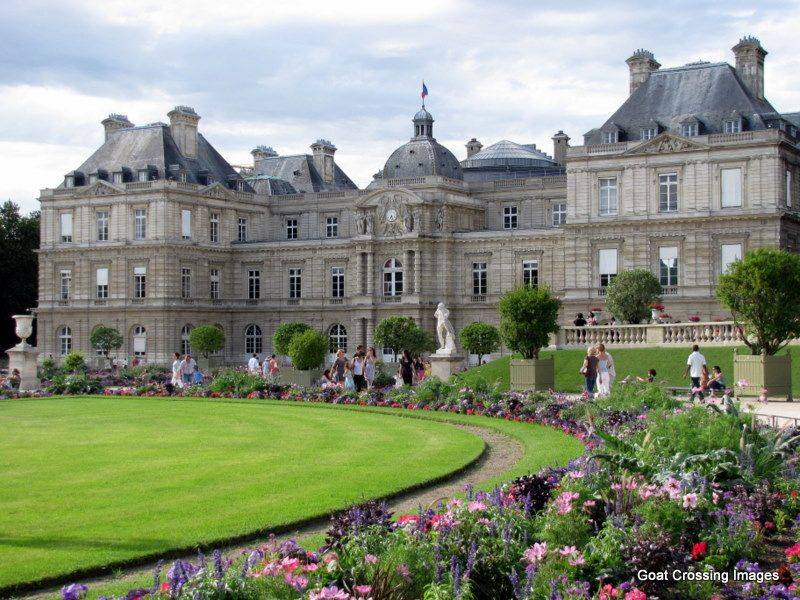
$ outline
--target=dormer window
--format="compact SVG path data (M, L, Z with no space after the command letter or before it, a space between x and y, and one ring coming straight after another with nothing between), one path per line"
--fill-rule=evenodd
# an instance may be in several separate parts
M74 175L66 175L65 178L65 187L67 188L71 188L75 187L75 179Z
M84 185L84 176L82 172L78 171L72 171L65 176L65 188L71 188L76 187Z
M730 134L735 133L740 133L742 130L742 119L739 117L735 118L731 118L724 121L724 133Z
M618 142L618 131L615 130L611 131L606 131L602 132L602 143L606 143L606 144Z
M118 184L126 183L132 181L133 179L132 173L130 169L126 167L122 167L121 170L112 173L112 179L113 183Z
M642 129L641 138L643 140L649 140L654 138L657 134L655 127L647 127Z
M104 181L108 180L108 174L106 170L102 169L99 169L93 173L89 174L89 184L91 185L95 183L100 180L104 180Z
M690 122L686 122L682 124L682 135L685 137L693 137L699 135L699 125L695 120Z

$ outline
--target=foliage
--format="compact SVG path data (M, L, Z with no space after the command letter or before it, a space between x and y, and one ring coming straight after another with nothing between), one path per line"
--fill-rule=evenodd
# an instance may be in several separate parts
M308 370L317 368L323 364L328 350L328 341L325 336L315 330L309 330L294 336L289 344L288 353L295 368L302 370Z
M267 382L260 376L246 372L229 369L222 371L216 375L208 387L212 392L233 394L239 396L246 396L254 392L259 392L267 389Z
M189 343L192 350L206 358L211 354L219 351L224 348L225 340L224 332L216 326L212 325L202 325L192 329L189 335Z
M661 293L661 286L659 280L649 271L642 269L634 269L621 272L613 278L606 291L606 309L619 319L627 323L637 324L647 319L650 314L650 305L657 301Z
M51 357L46 357L42 362L39 370L39 374L41 378L45 380L49 380L58 374L60 370L58 365L55 360Z
M110 351L119 349L123 344L123 337L117 329L111 327L101 326L94 329L90 337L90 343L92 347L103 355L106 359L110 360Z
M304 323L294 322L289 323L282 323L278 327L273 335L273 349L276 354L285 356L289 354L289 347L292 340L298 334L311 330L311 326Z
M86 363L82 353L76 351L72 351L63 358L62 363L62 367L65 372L76 373L87 369Z
M481 322L473 322L462 328L459 333L459 337L462 347L472 354L478 354L478 364L481 364L483 356L497 351L500 344L500 336L497 328L489 324Z
M560 300L554 297L546 286L535 288L524 286L505 293L498 304L501 318L500 334L506 346L526 359L538 358L540 349L549 344L549 335L558 332L558 312L561 305Z
M731 310L735 323L746 332L744 342L754 354L773 355L790 340L800 336L800 255L776 249L762 248L747 253L743 260L734 262L726 273L721 274L717 288L717 295L720 301Z
M47 391L53 394L92 394L100 392L103 388L102 383L99 379L91 377L84 373L71 373L55 375L49 385Z
M382 369L376 366L376 370L375 377L373 381L373 386L376 388L383 388L395 385L395 380L393 376L386 372Z
M434 340L428 332L419 327L413 319L409 317L392 316L381 320L376 327L374 333L375 343L381 347L392 349L397 355L406 349L412 354L419 354L426 351L432 351L435 347Z

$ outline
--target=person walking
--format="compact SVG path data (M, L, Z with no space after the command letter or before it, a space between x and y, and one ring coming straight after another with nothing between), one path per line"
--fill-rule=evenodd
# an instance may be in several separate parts
M259 362L257 354L253 353L252 357L248 360L248 370L253 374L258 374L259 370Z
M193 380L196 367L196 363L190 354L186 354L181 364L181 370L182 380L184 385L191 385Z
M180 353L176 352L174 354L174 360L172 364L172 371L171 384L176 388L183 388L183 382L181 372L181 364L182 362Z
M603 343L597 345L597 357L598 361L597 378L598 396L606 396L610 395L611 387L616 376L614 362L612 356L607 352Z
M705 371L707 374L707 365L705 357L699 352L699 345L694 344L690 355L688 356L686 366L684 372L684 377L689 376L691 380L690 400L697 396L701 402L704 398L701 379L703 378Z
M269 359L268 364L268 375L272 378L277 378L279 374L280 370L280 365L276 355L272 354Z
M344 383L344 378L345 368L347 364L347 359L345 353L343 349L339 349L337 352L336 358L333 363L332 367L334 372L335 377L334 377L337 382Z
M585 391L589 394L590 398L594 393L595 385L597 377L598 360L594 346L589 346L586 357L584 359L580 372L584 376L585 382Z
M404 350L400 361L400 374L404 385L412 386L414 378L414 365L410 353L406 350Z
M356 391L361 391L366 388L366 380L364 376L365 358L363 350L357 350L352 362L353 379Z
M364 376L368 387L372 388L375 377L376 365L377 361L375 349L371 346L367 351L365 358L364 371Z

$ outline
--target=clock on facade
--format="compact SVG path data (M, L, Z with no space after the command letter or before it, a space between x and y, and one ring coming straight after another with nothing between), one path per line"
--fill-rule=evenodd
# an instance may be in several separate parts
M389 208L386 212L385 217L387 222L395 222L398 216L397 211L395 208Z

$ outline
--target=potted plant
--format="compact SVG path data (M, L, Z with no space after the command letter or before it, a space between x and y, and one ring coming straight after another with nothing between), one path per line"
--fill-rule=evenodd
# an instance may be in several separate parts
M123 338L117 329L103 326L99 326L91 333L90 340L91 346L108 361L108 366L111 367L112 361L109 353L113 350L118 350L123 344Z
M558 317L561 301L553 297L548 287L533 288L524 286L508 292L502 297L499 303L501 338L509 349L520 354L522 358L513 358L510 363L510 384L512 389L519 390L530 389L544 391L554 387L555 380L554 357L543 359L539 357L540 350L549 343L550 335L558 332Z
M291 375L292 383L305 387L311 387L321 378L321 368L324 363L328 348L328 342L325 336L312 328L296 335L291 339L288 350L294 369Z
M216 326L212 325L202 325L192 329L189 335L189 344L192 350L202 357L201 364L201 368L210 369L220 365L212 363L211 355L223 349L225 342L225 336L223 331Z
M651 314L651 323L659 323L659 316L662 311L664 311L665 307L663 304L658 303L650 304Z
M788 353L777 355L778 351L800 335L800 256L776 249L762 248L747 253L744 259L734 262L726 273L721 275L717 289L717 297L731 311L735 325L751 354L734 353L734 380L748 383L741 387L741 395L758 397L766 387L771 397L785 397L791 401L791 358Z
M483 356L497 351L500 344L500 336L497 328L489 324L481 322L474 322L462 328L459 333L459 337L462 347L470 353L478 355L478 366L482 363Z
M697 315L689 315L688 318L689 321L693 323L697 323L700 322L700 317Z

